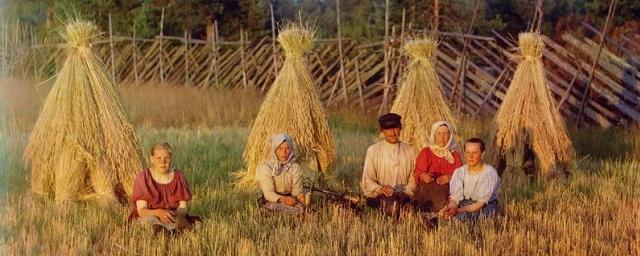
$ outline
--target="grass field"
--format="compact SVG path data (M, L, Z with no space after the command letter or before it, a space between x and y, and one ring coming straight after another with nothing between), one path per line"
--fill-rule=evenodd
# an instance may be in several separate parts
M169 141L174 147L174 167L182 169L190 182L194 196L190 211L205 218L197 230L175 238L151 235L149 231L128 226L125 221L130 209L126 207L102 208L94 204L54 205L51 201L33 198L28 194L28 175L21 158L30 128L37 117L40 101L47 92L34 90L18 81L4 81L0 86L0 132L0 255L84 255L88 254L133 255L163 254L180 255L422 255L640 255L640 136L637 129L570 129L578 154L577 161L570 177L530 182L520 175L505 173L499 200L503 214L498 218L473 225L455 222L445 223L435 230L424 230L416 216L410 215L396 223L376 212L366 211L361 215L333 206L319 207L304 219L287 216L265 216L258 211L254 204L257 192L235 190L232 184L232 173L243 167L242 152L251 121L257 112L261 98L257 92L194 90L176 87L163 88L148 86L122 88L122 94L145 150L156 141ZM340 187L357 191L366 147L377 139L373 114L342 110L330 111L329 118L339 148L334 180ZM464 139L475 134L485 137L489 132L485 121L464 120L461 135Z

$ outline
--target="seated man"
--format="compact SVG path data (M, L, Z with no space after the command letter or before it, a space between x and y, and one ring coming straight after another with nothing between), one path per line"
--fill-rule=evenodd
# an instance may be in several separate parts
M399 217L400 207L410 201L415 189L415 182L413 174L416 153L414 149L410 146L401 142L399 138L401 129L401 116L394 113L388 113L379 118L379 122L380 130L384 136L384 139L370 146L367 150L361 184L362 189L368 205L375 208L382 208L383 212L397 218Z
M469 219L473 221L477 220L481 216L489 216L498 213L498 206L497 195L500 185L500 179L495 169L490 165L483 163L483 154L485 150L485 144L481 139L475 138L470 138L464 145L464 152L467 163L461 167L455 170L450 183L450 200L447 207L444 212L445 217L454 217L460 220L464 220Z
M291 213L304 213L304 197L300 166L296 162L296 156L294 143L288 134L278 134L273 136L270 143L271 149L268 159L257 167L256 173L258 182L265 202L262 202L262 206L269 211Z
M199 221L199 216L187 216L187 209L188 203L191 199L190 189L185 176L180 170L170 168L172 157L172 149L168 143L164 142L153 145L150 156L151 167L143 170L137 174L134 184L131 199L134 204L132 211L129 217L129 221L137 223L146 223L151 224L156 232L164 230L171 232L191 227L194 222Z

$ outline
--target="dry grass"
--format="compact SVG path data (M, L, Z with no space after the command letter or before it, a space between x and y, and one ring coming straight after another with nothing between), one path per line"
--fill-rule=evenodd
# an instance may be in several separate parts
M331 207L321 208L303 220L284 216L264 216L254 206L255 194L234 190L232 172L243 166L242 152L248 129L228 128L204 129L162 129L142 128L137 131L145 147L161 138L174 145L174 165L184 170L191 184L194 197L190 210L206 219L196 231L176 238L154 237L145 230L127 226L124 220L130 208L120 207L105 209L92 204L84 204L63 208L50 201L40 201L28 196L22 187L11 188L0 202L0 255L73 255L96 254L121 255L185 255L325 255L338 253L349 255L558 255L638 255L640 251L640 226L637 221L640 216L640 186L639 160L632 155L611 160L593 159L579 162L571 177L564 180L530 182L520 177L505 177L499 199L504 213L498 219L471 225L459 223L445 223L435 230L424 230L414 215L396 223L374 212L366 212L361 216ZM376 137L376 131L366 133L342 130L336 133L337 146L342 149L336 163L337 174L350 187L356 189L366 148ZM19 155L26 142L26 138L11 134L9 138L0 135L0 140L7 167L2 174L13 173L12 183L27 184L17 177L24 177Z
M0 107L3 111L2 113L5 117L6 125L10 125L12 129L22 132L29 132L33 127L41 109L48 90L42 93L40 93L34 85L38 83L32 81L23 79L9 78L0 78Z
M550 175L557 164L569 164L572 160L574 153L569 135L549 89L542 61L542 53L544 49L544 44L540 35L536 33L520 33L519 38L519 53L516 57L519 62L506 95L496 116L495 122L497 127L495 137L496 148L503 154L515 150L518 144L524 141L530 144L540 163L540 175Z
M407 42L403 47L404 54L409 57L410 61L406 72L403 77L400 89L392 107L391 112L399 114L403 117L403 127L401 135L404 142L412 145L418 151L429 145L429 136L431 127L435 122L443 120L447 121L451 124L454 132L459 124L452 114L446 101L443 96L440 83L431 58L434 52L437 48L437 42L430 38L423 38Z
M636 131L631 131L628 136L625 136L625 138L632 138L632 143L631 155L640 156L640 130L639 132L640 128L636 127L635 130Z
M24 155L31 171L31 191L43 196L53 196L58 202L88 199L98 199L108 202L114 202L118 198L125 200L132 190L131 186L136 173L141 167L141 156L133 128L121 104L117 90L109 78L103 64L93 53L90 44L97 36L96 26L90 22L72 21L62 29L61 36L66 41L68 49L67 58L55 81L32 131Z
M235 92L211 90L183 90L177 87L159 88L155 86L120 87L126 105L131 111L143 149L160 140L171 142L174 148L174 166L184 169L195 197L189 210L205 218L199 230L177 238L152 237L146 230L129 227L124 223L130 207L102 208L92 203L80 204L64 208L49 200L37 200L29 195L26 188L28 183L21 157L28 138L24 133L35 121L40 100L32 85L17 88L19 81L0 85L0 108L0 154L0 255L73 255L96 254L121 255L185 255L289 255L296 254L323 255L339 253L350 255L513 255L640 255L640 228L637 221L640 216L640 174L639 170L640 134L637 130L570 129L579 158L571 176L566 179L530 182L520 177L505 177L499 198L503 212L500 218L473 226L459 223L445 223L438 230L425 231L414 216L396 223L373 212L366 212L361 216L329 207L321 208L303 221L285 216L268 217L257 212L254 203L257 195L234 189L232 173L244 166L242 154L249 129L244 127L257 112L260 101ZM345 188L357 191L366 147L377 139L375 115L339 112L329 114L329 120L336 136L336 144L340 151L335 163L335 180L344 183ZM491 130L490 121L460 120L460 137L480 136L486 138ZM233 117L207 113L207 107L250 114ZM141 99L140 95L163 97L167 111L158 110L151 99ZM178 123L184 114L196 117L183 124ZM240 121L234 124L224 117ZM274 243L274 237L286 242Z
M248 126L256 115L263 97L257 90L244 90L202 89L177 85L144 84L139 86L133 85L123 85L119 88L126 108L130 114L132 121L136 126L153 127L187 127ZM236 95L243 95L241 98Z
M162 128L240 126L245 127L250 125L258 111L262 98L259 92L254 90L245 90L201 89L179 85L167 84L163 85L149 83L140 85L122 84L117 87L126 111L129 115L132 123L137 127ZM37 87L38 82L28 80L4 78L0 80L0 107L4 107L7 114L10 118L12 128L22 132L27 132L31 131L41 109L45 98L49 92L50 85L45 83ZM244 97L237 97L240 93Z
M142 148L148 148L156 141L168 141L174 148L174 166L183 169L190 183L194 197L189 210L205 218L198 230L176 238L154 237L145 230L127 226L124 221L131 208L124 206L105 209L91 202L62 207L54 202L31 197L27 190L28 180L21 157L28 139L26 132L31 129L41 106L40 96L46 97L45 86L38 95L31 82L22 87L20 81L5 80L0 83L0 255L84 255L91 254L114 255L331 255L335 254L360 255L640 255L640 171L640 133L639 129L569 129L579 159L568 178L530 182L526 178L515 176L504 177L499 199L503 213L498 219L477 224L445 223L435 230L424 230L414 215L396 223L374 212L367 211L361 216L328 206L319 209L303 220L282 216L265 216L257 211L253 203L258 195L234 189L232 173L245 165L242 155L249 130L248 126L257 113L262 98L255 92L206 90L193 90L178 86L161 87L150 85L119 87L125 105L131 114ZM340 151L335 163L334 179L350 190L357 191L367 145L377 140L376 115L352 112L338 111L328 113L329 124L335 133L336 146ZM492 129L491 122L462 119L458 128L461 138L476 136L487 139ZM162 101L163 109L152 103Z
M274 134L283 132L291 135L295 143L299 161L308 164L312 169L327 173L336 156L335 143L327 122L322 104L315 90L315 85L303 58L304 54L311 50L314 40L314 31L292 25L283 27L278 37L278 42L282 45L286 57L283 65L273 85L268 92L257 116L247 139L247 144L243 155L246 163L246 169L238 173L238 186L245 188L255 188L255 171L257 166L267 158L269 148L268 142Z

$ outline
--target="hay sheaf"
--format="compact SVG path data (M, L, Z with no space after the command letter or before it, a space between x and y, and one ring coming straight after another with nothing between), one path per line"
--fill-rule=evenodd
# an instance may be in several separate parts
M107 73L104 65L92 52L91 43L98 35L95 25L90 22L75 20L66 25L60 32L61 37L67 42L67 57L44 104L37 121L32 131L23 157L31 170L31 190L37 194L45 196L53 196L56 201L70 201L86 199L98 199L110 202L131 195L133 182L136 174L142 167L141 154L135 134L122 105L116 88Z
M514 57L519 62L508 90L495 119L496 130L495 143L502 155L515 148L519 140L530 144L540 163L540 175L548 175L556 164L569 164L574 156L572 144L564 123L549 89L547 80L542 62L542 55L545 47L541 36L537 33L520 33L519 38L519 54Z
M428 145L431 126L436 122L442 120L448 121L452 125L454 130L456 130L457 122L443 96L440 82L439 80L432 61L432 56L435 52L437 48L437 42L430 38L426 37L421 39L412 40L406 43L403 47L403 52L410 60L407 71L402 80L400 88L390 112L400 114L403 118L403 128L401 132L401 137L404 142L412 145L416 150L420 150Z
M322 172L328 172L336 156L334 139L329 129L322 104L314 88L314 84L304 58L304 54L310 51L314 41L315 31L289 24L282 28L277 40L284 49L285 61L266 97L252 126L243 155L246 165L246 169L238 173L237 186L244 188L255 187L255 175L256 167L263 161L267 159L269 149L268 142L274 134L282 132L290 134L295 142L300 163L308 163L313 170L319 167Z

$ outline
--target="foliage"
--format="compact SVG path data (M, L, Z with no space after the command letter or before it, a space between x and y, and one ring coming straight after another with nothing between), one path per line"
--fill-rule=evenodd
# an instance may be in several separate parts
M182 36L186 29L194 38L207 38L207 27L211 28L216 20L219 25L219 35L223 38L238 39L240 28L247 31L250 39L270 35L271 26L270 15L270 5L274 6L274 14L277 24L282 24L287 21L299 21L314 23L319 28L318 33L319 38L336 37L336 0L131 0L110 1L106 0L48 0L44 1L26 0L6 0L3 10L7 20L19 19L23 24L40 25L42 32L51 29L56 17L63 17L65 12L75 9L88 17L92 17L102 31L108 31L108 15L112 14L114 33L121 35L132 35L134 25L138 36L149 38L159 34L161 11L165 7L164 35ZM537 1L521 0L481 0L473 33L488 34L492 29L514 35L527 29L533 17ZM341 28L343 36L361 41L379 41L384 34L384 22L385 0L341 0ZM542 30L546 34L567 30L557 25L566 19L586 20L601 26L606 16L609 0L543 0L542 8L544 15ZM405 25L414 28L432 30L434 20L434 0L390 0L390 25L395 26L398 34L401 25L403 9L405 12ZM447 31L466 32L473 13L476 0L456 0L444 1L440 0L440 30ZM627 21L640 20L640 2L633 0L619 0L614 25L619 26ZM571 23L574 28L578 27L579 23Z

